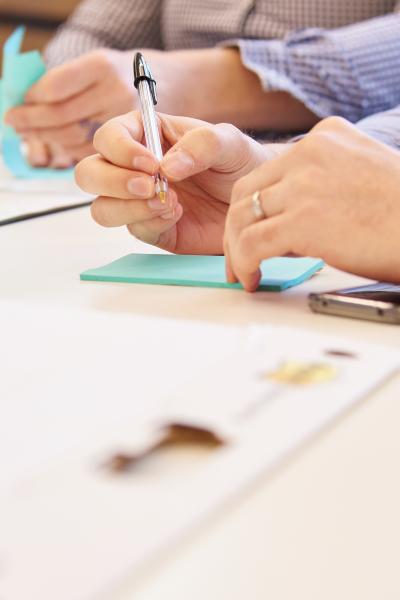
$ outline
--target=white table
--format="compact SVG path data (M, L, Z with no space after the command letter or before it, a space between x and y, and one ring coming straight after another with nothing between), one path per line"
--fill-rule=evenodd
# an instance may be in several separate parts
M261 481L223 514L213 519L196 535L150 566L146 572L128 582L112 600L181 600L244 600L335 599L398 600L400 593L398 570L400 551L400 481L398 461L400 454L400 377L389 383L336 425L300 450L273 475ZM307 308L307 293L354 285L362 280L329 269L306 284L282 294L249 295L239 291L81 283L78 278L79 271L103 264L130 252L145 249L122 229L105 231L91 221L86 208L0 228L0 307L9 301L29 305L88 308L105 313L109 312L188 319L229 324L272 323L299 326L399 347L400 329L392 326L314 315Z

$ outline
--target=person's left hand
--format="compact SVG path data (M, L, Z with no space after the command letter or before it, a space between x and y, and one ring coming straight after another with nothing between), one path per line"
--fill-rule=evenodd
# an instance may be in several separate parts
M28 146L28 160L34 166L68 167L94 152L92 142L95 131L108 119L135 107L137 94L132 81L132 52L125 52L109 49L99 49L83 55L60 66L51 69L27 91L24 104L10 109L5 116L5 121L19 133Z

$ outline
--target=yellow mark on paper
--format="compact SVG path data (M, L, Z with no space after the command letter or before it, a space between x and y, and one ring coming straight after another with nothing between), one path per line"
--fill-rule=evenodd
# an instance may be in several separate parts
M288 361L281 364L276 371L270 372L266 374L266 378L271 381L295 385L308 385L329 382L336 378L338 372L335 367L327 363L309 363L293 361Z

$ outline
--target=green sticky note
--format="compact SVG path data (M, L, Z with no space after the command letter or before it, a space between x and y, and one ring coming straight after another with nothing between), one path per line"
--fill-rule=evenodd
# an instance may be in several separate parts
M242 288L241 284L230 284L226 282L225 267L225 258L220 256L165 255L150 254L130 254L107 265L85 271L80 276L81 280L96 281L134 283L219 288ZM281 291L300 284L322 269L324 265L322 260L311 258L294 258L279 257L266 260L262 264L262 279L259 289L270 291Z
M15 130L4 122L4 114L11 108L23 104L25 95L31 86L42 77L46 70L45 65L39 52L33 51L22 53L20 52L24 34L24 27L18 27L5 43L3 50L3 77L0 89L0 109L3 159L6 166L16 177L41 179L48 178L72 178L74 169L33 168L26 160L21 151L21 141Z

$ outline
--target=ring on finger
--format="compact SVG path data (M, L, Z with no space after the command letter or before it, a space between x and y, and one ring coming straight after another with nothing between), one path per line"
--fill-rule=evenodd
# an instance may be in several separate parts
M253 214L257 220L265 219L267 216L265 212L261 203L261 193L258 189L251 197L252 209Z

